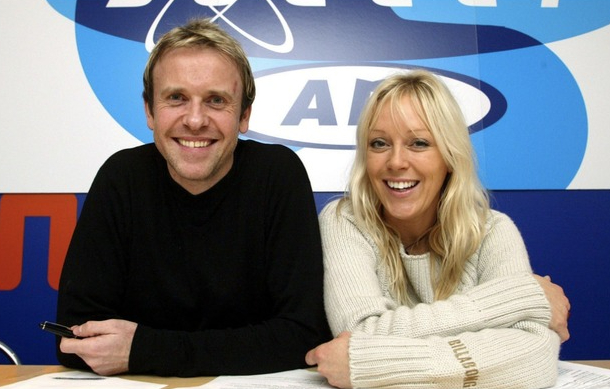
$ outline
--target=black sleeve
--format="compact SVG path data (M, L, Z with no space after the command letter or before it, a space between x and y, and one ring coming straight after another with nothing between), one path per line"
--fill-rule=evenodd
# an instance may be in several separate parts
M129 234L123 223L128 220L127 209L128 200L122 195L114 180L110 179L116 170L116 163L112 157L100 168L88 193L71 240L62 270L58 292L57 321L68 326L79 325L89 320L103 320L111 318L121 318L117 310L120 304L124 288L123 280L125 272L125 247ZM76 355L62 353L57 346L57 356L60 364L74 368L87 368L86 364Z

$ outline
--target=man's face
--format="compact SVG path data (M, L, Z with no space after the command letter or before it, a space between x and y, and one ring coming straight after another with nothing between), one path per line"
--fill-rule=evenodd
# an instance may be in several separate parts
M242 82L236 65L214 49L206 48L179 48L167 52L158 62L153 71L154 95L152 109L145 104L148 127L152 129L156 146L166 160L171 177L191 194L198 194L204 192L220 181L229 171L233 163L233 155L237 142L239 132L244 133L248 130L250 107L240 116L242 93Z

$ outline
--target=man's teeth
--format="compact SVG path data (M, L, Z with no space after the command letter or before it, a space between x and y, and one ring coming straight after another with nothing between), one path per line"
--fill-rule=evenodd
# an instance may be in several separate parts
M388 186L393 189L396 189L401 190L410 188L416 185L416 182L399 182L387 181Z
M191 148L204 148L208 146L212 142L208 141L189 141L181 139L178 139L179 143L183 146Z

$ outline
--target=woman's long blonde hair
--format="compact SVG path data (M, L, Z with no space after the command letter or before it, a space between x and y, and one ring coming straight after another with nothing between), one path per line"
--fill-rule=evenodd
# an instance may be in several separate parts
M403 113L401 104L403 96L409 96L415 110L434 138L449 172L443 187L437 211L437 220L426 235L420 238L426 243L430 250L433 269L439 269L433 265L440 258L440 270L432 274L436 300L445 299L453 293L462 275L465 262L476 251L484 236L486 219L489 211L489 198L477 175L475 157L467 126L458 104L444 83L435 75L425 70L414 70L409 72L394 75L381 82L370 97L361 115L357 130L357 142L356 155L348 186L348 196L343 200L351 203L357 221L373 238L379 248L392 280L391 288L395 298L405 304L409 303L407 277L400 255L401 242L399 234L383 220L383 207L376 194L367 173L367 156L369 132L375 123L383 106L388 103L399 119Z

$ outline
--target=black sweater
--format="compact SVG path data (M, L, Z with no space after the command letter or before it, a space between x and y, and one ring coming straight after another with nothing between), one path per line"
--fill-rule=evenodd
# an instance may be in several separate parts
M322 298L322 254L316 210L307 174L299 158L286 147L239 140L232 169L216 186L199 195L191 195L171 179L166 162L153 144L117 152L101 167L91 187L79 218L65 262L60 282L57 321L68 325L81 324L88 320L123 319L139 323L133 340L129 362L129 373L183 376L243 374L256 374L304 367L305 352L330 338ZM58 348L58 360L68 367L87 368L78 356L61 353Z

